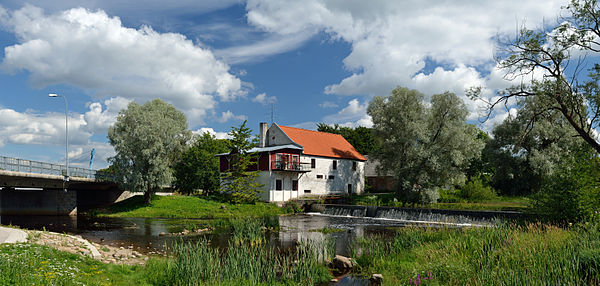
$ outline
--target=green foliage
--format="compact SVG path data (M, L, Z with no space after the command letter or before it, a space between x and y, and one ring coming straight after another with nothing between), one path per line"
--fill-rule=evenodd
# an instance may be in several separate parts
M579 221L591 216L600 209L600 183L597 178L600 178L600 159L594 154L587 152L580 152L576 158L557 172L547 180L539 192L533 196L533 208L539 213L551 220L570 221Z
M440 229L411 227L400 229L392 236L368 236L359 240L356 260L359 266L357 274L369 275L373 273L382 273L387 285L405 285L419 274L422 278L431 273L432 285L596 285L599 280L597 265L600 247L600 235L594 230L575 228L568 230L546 225L530 224L523 226L503 226L486 228Z
M260 174L256 167L257 165L257 154L249 151L257 145L256 138L252 139L251 130L246 127L246 121L244 121L239 128L233 127L230 132L231 139L228 141L231 152L228 158L229 162L229 169L227 173L222 174L221 188L221 192L227 196L230 202L235 203L255 203L258 199L258 194L262 185L255 181Z
M531 114L536 112L537 106L542 104L535 97L521 101L517 116L510 116L493 129L494 138L488 142L483 152L494 166L495 172L490 183L504 195L526 195L539 190L544 180L550 176L563 165L572 160L576 150L581 148L582 140L558 111L550 111L538 116L534 125L530 123Z
M192 145L181 153L180 159L174 167L175 185L179 191L185 194L192 194L201 189L203 195L210 195L214 194L218 191L220 183L219 162L219 158L214 155L224 153L228 151L226 140L218 140L208 132L201 135L194 136Z
M397 194L399 201L410 203L421 203L421 194L424 190L462 183L465 178L465 171L473 159L479 156L483 145L482 140L477 140L478 131L474 126L466 124L467 111L465 105L456 95L447 92L442 94L432 95L431 106L424 104L424 94L414 90L398 87L392 91L392 95L385 97L374 97L368 108L368 113L373 121L373 131L380 144L381 148L371 155L380 162L379 169L382 173L392 172L398 181Z
M213 248L206 240L201 240L196 243L175 243L170 250L170 257L165 261L152 261L147 269L153 271L151 283L158 285L312 285L329 281L330 275L327 269L320 261L320 255L328 253L324 245L308 242L300 243L293 252L289 254L271 251L267 246L246 244L248 243L237 244L230 241L229 246L226 251Z
M145 205L144 200L142 196L135 196L121 202L111 205L108 209L99 211L99 216L118 217L130 217L193 218L220 219L246 217L256 217L275 216L283 213L282 209L274 204L258 202L254 204L232 204L218 201L207 198L188 196L153 196L151 205Z
M47 246L28 244L1 244L0 249L0 285L135 285L145 284L142 267L136 266L105 264L93 259L76 254L56 250Z
M462 198L470 202L479 201L492 200L497 198L496 192L489 186L484 184L479 177L475 177L459 189L458 195Z
M173 177L171 169L189 137L189 132L187 128L187 121L184 114L158 98L142 105L132 102L128 105L127 109L120 111L115 124L109 128L108 137L116 152L115 156L108 159L114 167L117 180L126 189L145 192L146 204L150 203L151 193L162 186L171 184Z
M317 123L317 130L321 132L326 132L331 133L338 134L345 138L359 153L363 155L367 155L372 153L379 148L378 142L376 141L371 128L364 127L360 126L355 128L347 127L343 127L337 124L331 126L324 123Z

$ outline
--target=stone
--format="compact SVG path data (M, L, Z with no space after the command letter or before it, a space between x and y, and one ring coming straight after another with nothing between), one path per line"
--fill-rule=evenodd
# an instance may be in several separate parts
M353 264L351 258L346 257L339 255L335 255L334 259L333 260L333 264L334 268L342 270L346 269L350 269L353 268Z
M220 208L222 209L226 209L226 206L225 205L221 205Z
M383 275L381 274L373 274L370 279L369 279L371 283L377 285L381 285L383 281Z
M330 281L330 283L337 283L339 280L336 278L332 278Z
M166 236L166 233L164 232L160 232L159 236Z

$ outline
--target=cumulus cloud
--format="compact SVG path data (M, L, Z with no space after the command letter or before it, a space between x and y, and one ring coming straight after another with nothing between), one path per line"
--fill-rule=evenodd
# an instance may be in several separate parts
M267 96L266 93L263 93L259 94L251 100L254 102L260 103L264 105L276 103L277 102L277 98L274 96Z
M205 133L208 133L214 136L218 139L229 139L232 137L226 132L216 132L213 128L209 128L205 127L194 131L191 131L195 134L201 135Z
M72 9L48 15L41 9L30 5L26 5L19 10L0 13L0 19L5 29L15 34L18 44L6 47L1 66L4 71L15 73L26 70L29 74L31 83L38 87L64 83L74 85L90 91L97 97L113 97L117 95L128 100L142 102L159 97L185 111L190 121L194 123L201 122L208 112L215 108L217 100L229 101L245 93L240 79L230 73L228 65L216 58L211 51L194 43L181 34L171 33L159 33L147 25L137 29L125 27L118 17L111 17L101 10L92 11L81 8Z
M368 103L360 103L358 99L353 99L349 101L347 106L342 109L342 110L335 114L324 117L324 122L327 124L340 124L341 126L352 127L356 127L360 126L371 127L372 125L372 121L370 117L366 113Z
M84 118L87 124L86 127L90 132L95 133L106 133L109 127L116 122L116 117L121 109L126 109L128 104L129 104L130 100L120 97L115 97L104 101L104 109L102 103L97 102L89 103L88 106L89 110L84 114Z
M61 113L43 113L41 114L30 111L26 112L18 112L14 110L5 108L0 108L0 148L6 144L58 146L65 146L65 115ZM84 114L70 113L68 118L69 128L69 157L72 161L74 166L87 167L84 163L89 164L89 153L93 147L96 149L96 158L97 162L96 167L101 168L106 167L107 163L106 158L114 155L114 151L110 144L103 142L95 142L91 141L92 134L88 129ZM62 160L53 162L62 164Z
M247 116L243 115L236 115L232 112L229 110L221 113L221 117L217 120L222 123L223 123L233 119L236 120L246 120L247 118Z
M465 88L472 86L498 85L493 58L497 35L513 35L517 21L526 20L534 25L541 24L544 19L553 19L566 1L547 1L542 5L537 1L485 1L474 5L469 2L458 2L420 1L416 2L396 1L328 1L322 0L284 1L249 0L246 8L249 23L264 31L280 35L292 35L299 32L326 33L333 39L351 43L351 52L343 61L343 66L353 73L337 83L332 83L324 87L325 93L339 95L387 96L396 85L419 89L428 94L450 91L455 93L465 101L471 113L470 118L476 118L482 103L470 101L465 95ZM432 71L425 72L427 65L440 66ZM483 95L493 96L487 89Z

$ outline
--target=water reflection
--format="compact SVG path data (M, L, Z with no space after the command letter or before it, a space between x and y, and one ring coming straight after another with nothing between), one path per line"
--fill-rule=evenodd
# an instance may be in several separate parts
M99 218L59 216L0 216L0 223L4 225L10 224L27 229L45 230L62 233L67 233L80 235L84 238L94 242L116 246L131 247L143 253L163 252L165 247L176 240L193 241L200 239L209 239L212 245L220 247L226 247L231 234L227 233L216 233L186 236L163 235L179 232L192 224L197 225L208 224L206 220L141 218ZM351 245L354 240L365 235L374 233L381 234L392 234L394 228L405 226L405 222L389 220L376 220L368 218L335 217L316 214L301 214L290 216L279 216L280 231L268 234L267 241L272 248L288 249L294 248L299 242L309 240L316 242L323 242L330 236L335 242L335 250L336 254L351 256ZM344 230L327 234L318 231L326 228L332 228Z

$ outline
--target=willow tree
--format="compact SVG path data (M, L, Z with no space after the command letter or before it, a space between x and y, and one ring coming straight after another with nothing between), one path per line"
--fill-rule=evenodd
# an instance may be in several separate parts
M477 139L478 129L472 125L466 124L467 110L463 102L454 94L448 92L432 96L430 104L426 103L424 95L418 91L400 87L393 90L391 95L387 97L376 97L369 103L368 112L373 121L373 132L380 142L380 147L373 155L380 163L380 171L384 173L393 173L398 181L397 190L398 197L405 202L415 202L420 198L416 195L439 187L462 183L465 178L464 172L472 159L480 155L483 145L483 141Z
M172 167L190 136L185 115L171 105L166 103L159 99L155 99L142 105L132 102L128 105L127 109L120 111L115 124L109 128L108 135L111 145L115 148L116 155L108 159L114 167L118 182L124 187L130 190L144 192L144 202L149 205L151 201L151 194L156 190L171 183L173 179Z
M594 133L600 124L600 66L596 61L600 48L600 8L596 0L575 0L565 7L559 25L534 30L523 27L515 38L502 42L496 56L498 67L505 71L505 79L522 82L500 92L494 101L489 102L489 115L496 106L509 105L527 98L534 98L538 104L528 119L527 128L531 129L542 118L554 112L559 112L576 134L598 153L600 153L600 142ZM475 97L479 95L481 88L474 88L469 91Z

